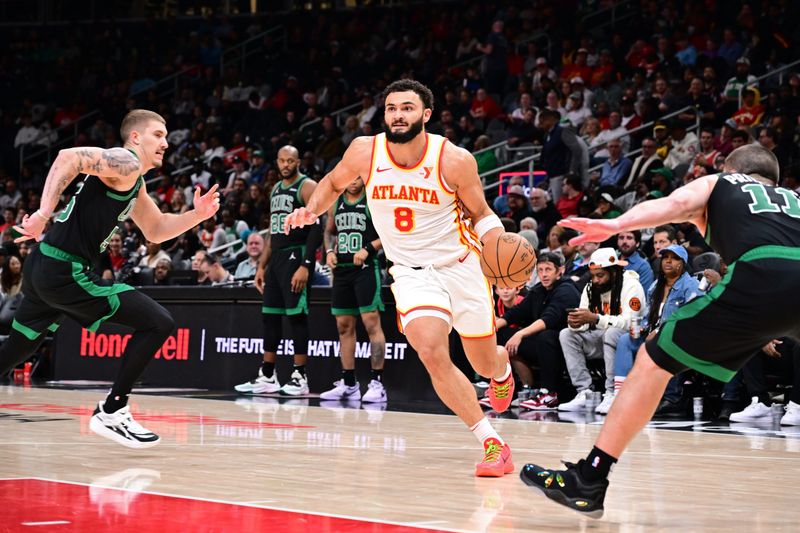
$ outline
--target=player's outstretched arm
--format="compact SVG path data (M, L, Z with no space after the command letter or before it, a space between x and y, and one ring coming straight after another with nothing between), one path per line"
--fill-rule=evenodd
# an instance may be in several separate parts
M588 242L601 242L620 232L653 227L669 223L691 222L704 232L706 224L706 206L712 191L718 179L718 175L710 175L698 179L676 190L667 197L640 203L616 219L605 220L601 219L569 218L560 220L558 224L575 230L583 234L569 241L573 245Z
M153 200L146 192L146 187L142 184L137 197L137 202L132 212L131 217L148 240L159 243L177 237L215 214L219 208L219 198L218 185L214 185L206 194L201 195L199 187L195 189L193 204L195 208L180 214L172 214L162 213Z
M487 227L491 228L482 233L479 224L482 220L486 221L490 218L497 218L495 214L486 201L485 196L477 169L477 163L471 153L464 149L447 143L444 149L441 172L446 183L456 191L458 198L466 209L474 227L481 237L481 241L485 244L497 237L503 232L502 225L498 220L496 224Z
M356 177L361 176L367 179L372 155L373 137L356 137L346 151L341 161L319 183L306 204L306 207L301 207L286 217L283 231L288 234L291 229L314 223L334 202L345 189Z
M49 171L43 190L39 209L30 216L26 215L20 225L14 228L23 235L14 241L19 242L30 239L40 240L46 224L56 208L62 193L78 174L85 173L101 176L111 179L137 177L141 170L138 158L127 149L119 148L104 149L95 147L80 147L60 150Z

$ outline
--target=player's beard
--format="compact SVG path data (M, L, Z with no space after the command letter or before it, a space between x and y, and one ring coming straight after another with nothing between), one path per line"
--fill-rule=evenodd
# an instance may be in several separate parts
M390 125L384 121L384 128L387 141L396 144L404 144L411 141L422 132L424 123L422 116L418 121L410 124L408 130L404 132L392 132Z

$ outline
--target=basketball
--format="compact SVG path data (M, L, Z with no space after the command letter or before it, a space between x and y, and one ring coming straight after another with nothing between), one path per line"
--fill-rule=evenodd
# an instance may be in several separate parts
M494 242L489 242L483 249L480 262L483 273L491 283L500 287L518 287L529 281L536 264L536 257L535 252L528 240L518 234L505 232L501 234Z

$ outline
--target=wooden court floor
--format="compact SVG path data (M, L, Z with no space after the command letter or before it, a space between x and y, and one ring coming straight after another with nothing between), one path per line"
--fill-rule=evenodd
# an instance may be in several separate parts
M527 461L554 467L561 459L575 460L589 449L600 426L504 419L493 422L512 447L516 472L501 479L475 479L472 467L481 454L477 443L455 416L309 406L306 401L250 398L228 401L147 395L134 396L132 404L136 419L162 436L162 444L146 451L129 450L89 432L89 418L101 392L0 386L0 531L290 531L479 531L502 532L546 531L639 532L662 531L800 531L800 433L779 438L648 429L635 442L613 473L603 519L591 520L555 505L520 482L517 471Z

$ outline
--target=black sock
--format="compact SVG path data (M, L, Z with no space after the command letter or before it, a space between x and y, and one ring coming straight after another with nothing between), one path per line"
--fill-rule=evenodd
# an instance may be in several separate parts
M584 480L591 482L606 479L610 472L611 468L618 460L595 446L584 461L580 463L579 471Z
M371 379L377 381L382 382L382 377L383 369L372 369L371 372Z
M355 386L356 382L354 369L343 369L343 372L342 372L344 383L349 387Z
M128 395L120 395L112 396L111 392L106 399L103 406L103 411L106 413L113 413L126 406L128 401Z
M274 362L269 362L263 361L261 367L262 373L265 377L269 378L274 374L275 364Z
M305 379L306 375L305 365L294 365L293 367L293 371L296 371L299 372Z
M758 395L758 401L763 404L767 406L770 406L772 402L771 401L768 393L763 393Z

